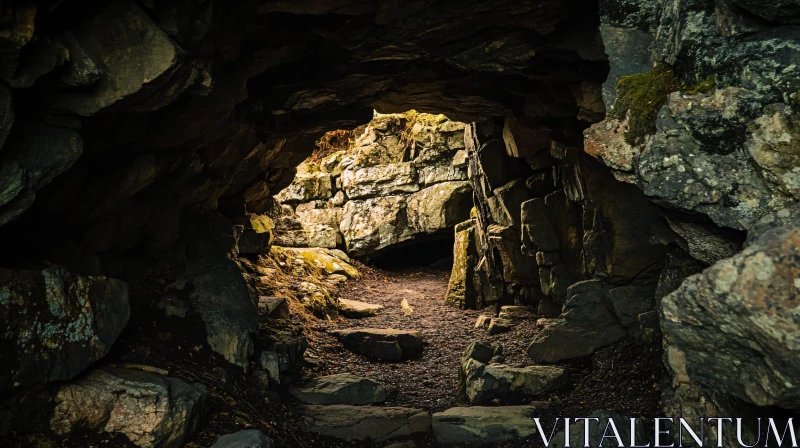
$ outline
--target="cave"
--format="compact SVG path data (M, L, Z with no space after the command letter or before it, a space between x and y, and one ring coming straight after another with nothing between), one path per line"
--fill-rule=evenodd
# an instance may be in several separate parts
M797 312L800 173L797 122L800 86L800 8L796 0L604 0L392 1L338 0L148 1L14 0L0 5L0 433L1 447L452 446L540 446L533 417L590 416L599 420L638 418L643 439L655 418L774 417L783 423L800 409ZM705 443L739 446L736 434L710 432Z

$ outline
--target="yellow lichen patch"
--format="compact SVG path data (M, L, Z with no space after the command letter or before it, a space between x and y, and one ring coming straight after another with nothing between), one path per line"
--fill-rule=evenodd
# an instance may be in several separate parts
M267 215L248 214L248 218L251 226L255 233L259 234L271 232L274 228L274 222Z

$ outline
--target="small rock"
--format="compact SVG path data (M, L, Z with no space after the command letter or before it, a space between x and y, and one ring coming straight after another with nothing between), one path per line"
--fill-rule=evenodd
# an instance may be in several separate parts
M438 443L445 446L488 445L513 441L526 438L536 434L537 430L533 417L538 409L534 406L516 406L482 407L476 406L452 408L432 415L432 424L435 437Z
M339 298L339 310L342 315L346 317L356 318L360 318L373 316L380 310L384 308L382 305L371 304L354 300Z
M268 437L260 430L251 429L237 432L219 437L211 448L273 448L275 445L273 440Z
M463 388L471 404L485 404L497 399L501 400L520 395L537 395L551 390L564 384L568 378L565 370L561 368L552 366L539 366L517 367L497 363L485 364L472 358L462 361L462 367Z
M488 329L492 319L492 317L484 314L478 317L474 326L475 329Z
M285 298L269 296L260 296L258 304L259 311L266 314L273 319L287 319L290 315L290 310L288 302Z
M422 334L418 331L366 328L364 329L352 329L331 331L331 334L335 335L346 348L354 352L371 358L392 361L416 357L422 352Z
M314 405L305 405L298 408L299 414L305 417L305 428L314 433L343 440L354 441L365 441L382 442L387 440L425 434L431 426L431 415L422 410L398 407L353 406L343 405L320 406Z
M338 374L317 378L301 387L290 389L290 394L305 404L319 405L362 405L380 403L386 400L386 389L376 381L350 374Z
M512 322L508 319L492 318L490 324L488 328L488 334L493 335L503 333L510 331L512 326Z

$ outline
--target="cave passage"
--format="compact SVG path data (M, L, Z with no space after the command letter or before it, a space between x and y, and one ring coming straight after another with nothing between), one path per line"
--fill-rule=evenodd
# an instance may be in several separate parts
M445 229L438 238L421 238L396 247L389 248L372 256L369 261L377 268L384 270L390 270L429 267L450 272L453 262L453 246L454 242L453 229Z

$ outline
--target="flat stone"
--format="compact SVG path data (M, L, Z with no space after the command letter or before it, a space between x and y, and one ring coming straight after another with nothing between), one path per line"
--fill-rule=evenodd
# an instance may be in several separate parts
M425 434L431 426L431 416L424 410L399 407L352 406L344 405L333 405L329 406L305 405L298 408L298 413L304 417L305 429L313 433L349 441L364 441L381 442L393 439Z
M417 357L422 352L422 334L418 331L387 329L365 328L363 329L351 329L330 331L346 348L356 353L375 359L393 361Z
M503 306L498 316L499 318L508 319L536 319L539 317L536 311L526 306Z
M510 331L512 326L512 322L508 319L492 318L488 328L488 333L491 335L503 333Z
M537 408L533 406L513 406L485 407L476 406L452 408L432 415L432 424L435 437L438 443L445 446L488 445L519 440L533 436L537 433L536 425L532 417L536 414Z
M219 437L211 448L272 448L275 446L274 441L265 435L262 431L251 429L237 432Z
M362 405L380 403L386 400L386 390L382 385L373 380L346 373L319 377L300 387L290 389L290 394L304 403L314 405Z
M465 390L471 404L484 404L496 399L503 399L525 395L534 396L551 390L564 384L568 378L565 370L561 368L552 366L537 366L519 367L496 363L484 364L474 359L468 359L464 364Z
M374 316L378 311L384 308L382 305L371 304L364 302L353 300L339 298L339 310L342 315L353 318L358 318Z

